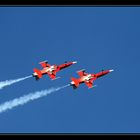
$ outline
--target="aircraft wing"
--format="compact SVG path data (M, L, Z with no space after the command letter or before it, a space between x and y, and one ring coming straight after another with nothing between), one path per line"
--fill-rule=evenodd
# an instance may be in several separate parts
M86 69L81 69L83 70L77 71L77 72L80 77L85 76L85 72L84 74L85 70Z
M56 77L56 75L50 74L48 74L51 79L54 80Z
M39 63L43 68L48 67L50 67L50 63L49 65L47 61L44 61Z
M91 81L84 81L85 84L90 88L94 87L93 86L93 81L89 80Z
M53 80L56 79L56 71L52 71L54 72L52 74L48 73L49 77Z

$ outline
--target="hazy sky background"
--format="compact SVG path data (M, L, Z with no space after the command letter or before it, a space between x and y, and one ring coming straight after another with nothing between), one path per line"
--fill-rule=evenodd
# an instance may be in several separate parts
M50 64L61 64L67 61L78 61L78 63L56 74L62 78L52 82L46 74L43 78L36 82L34 78L28 79L0 90L0 104L12 99L20 97L28 93L65 85L70 82L70 77L78 78L76 71L84 69L89 73L96 73L103 69L113 69L115 71L95 81L97 87L89 90L84 83L78 89L74 90L71 86L42 98L33 101L21 106L19 106L0 114L0 133L131 133L140 133L140 92L139 88L140 56L140 7L0 7L0 77L0 81L19 78L33 74L33 68L41 69L39 62L44 60L48 60Z

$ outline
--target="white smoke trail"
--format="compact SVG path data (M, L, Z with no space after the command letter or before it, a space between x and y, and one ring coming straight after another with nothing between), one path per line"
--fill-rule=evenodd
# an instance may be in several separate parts
M14 99L10 101L8 101L0 105L0 113L5 112L3 111L9 110L17 106L22 105L23 105L28 102L42 97L52 93L53 92L55 92L59 90L69 86L69 84L61 87L53 88L46 90L38 91L34 93L31 93L27 95L25 95L21 97Z
M25 77L12 80L8 80L0 82L0 89L5 88L3 87L7 86L11 85L20 81L22 81L31 77L33 76L31 75L29 76L27 76Z

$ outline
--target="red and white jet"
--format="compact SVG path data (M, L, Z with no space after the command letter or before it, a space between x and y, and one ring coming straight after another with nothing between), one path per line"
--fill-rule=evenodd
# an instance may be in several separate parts
M88 87L89 88L93 88L94 86L93 85L93 81L100 77L101 77L115 70L104 70L106 71L103 70L100 72L96 74L91 74L85 73L85 72L84 68L83 70L81 70L77 72L80 77L79 79L73 78L71 78L71 82L70 85L73 86L74 90L75 89L80 85L78 84L85 83Z
M76 61L74 62L67 62L63 64L59 65L52 65L48 64L48 62L47 61L44 61L39 63L43 68L42 70L38 70L37 68L32 69L34 70L33 77L37 78L35 79L37 80L43 77L42 76L42 75L47 74L48 74L51 79L53 80L58 79L56 77L56 73L61 70L73 64L78 63Z

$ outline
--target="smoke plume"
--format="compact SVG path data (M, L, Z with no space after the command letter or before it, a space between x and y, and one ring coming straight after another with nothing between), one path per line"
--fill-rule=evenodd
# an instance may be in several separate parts
M26 104L27 103L30 101L32 101L36 99L40 98L44 96L48 96L47 95L60 90L64 88L69 86L69 84L61 87L53 88L52 88L45 90L38 91L33 93L28 94L18 98L16 98L10 101L6 101L6 102L0 105L0 113L4 112L4 111L12 109L17 106Z
M2 89L7 86L9 86L15 83L22 81L31 77L33 76L31 75L29 76L27 76L25 77L12 80L8 80L0 82L0 89Z

